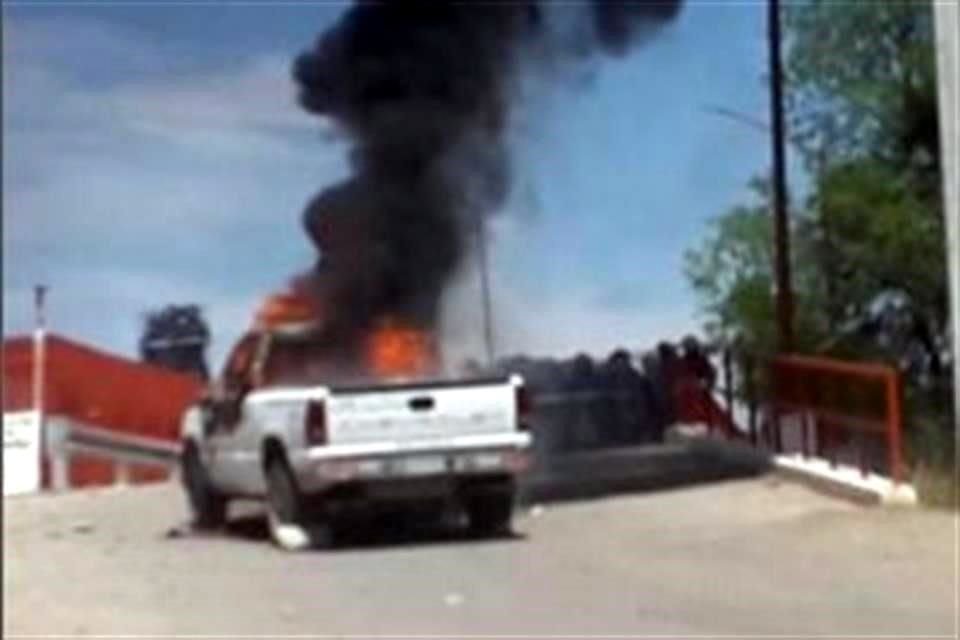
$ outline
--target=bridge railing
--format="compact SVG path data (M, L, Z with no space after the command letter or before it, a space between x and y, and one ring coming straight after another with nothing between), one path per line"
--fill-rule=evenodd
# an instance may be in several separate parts
M798 423L801 438L800 449L803 456L816 454L828 458L835 465L842 438L852 438L857 462L863 474L867 473L870 442L882 442L885 452L887 471L895 482L901 482L904 476L902 382L899 371L894 367L883 364L844 361L835 359L794 355L785 355L774 358L771 364L771 389L768 401L774 449L783 450L783 421L785 416L793 416Z

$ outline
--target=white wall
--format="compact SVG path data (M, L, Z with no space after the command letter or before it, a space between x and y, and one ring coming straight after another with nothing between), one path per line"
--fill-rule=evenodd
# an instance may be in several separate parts
M26 412L3 413L3 496L37 492L41 489L41 437L39 413L31 411Z

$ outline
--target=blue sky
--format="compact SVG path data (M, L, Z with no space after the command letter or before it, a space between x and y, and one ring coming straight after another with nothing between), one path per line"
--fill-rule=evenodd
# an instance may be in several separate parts
M132 3L92 6L4 4L4 65L4 334L20 333L31 328L31 285L49 283L51 329L126 354L135 354L141 312L155 305L185 301L202 303L213 325L215 362L248 322L257 300L309 264L313 252L300 227L301 208L312 194L345 175L344 147L321 121L298 110L288 69L292 57L341 14L341 4L193 6ZM510 137L516 171L515 192L493 226L493 283L498 344L503 349L567 354L580 349L602 351L620 343L638 349L696 328L696 302L682 275L682 252L703 237L707 220L747 196L746 181L768 165L768 142L760 132L707 112L713 104L766 119L764 9L757 2L690 1L676 23L654 41L624 58L599 61L587 83L531 81L532 97L520 106ZM444 335L461 351L476 349L480 337L475 274L466 273L449 296Z

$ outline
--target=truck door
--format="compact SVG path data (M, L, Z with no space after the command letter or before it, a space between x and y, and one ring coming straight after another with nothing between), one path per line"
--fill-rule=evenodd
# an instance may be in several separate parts
M254 360L260 340L258 334L248 334L234 348L227 360L220 381L220 387L213 406L214 413L205 440L209 471L216 485L228 491L242 491L245 453L239 441L244 419L244 399L254 386Z

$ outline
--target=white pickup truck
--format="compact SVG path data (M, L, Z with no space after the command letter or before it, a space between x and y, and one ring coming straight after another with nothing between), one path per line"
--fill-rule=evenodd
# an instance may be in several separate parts
M314 378L329 379L329 372L313 371L314 379L299 371L296 384L285 378L295 363L320 363L312 333L273 329L249 332L234 348L219 379L202 400L188 409L183 420L182 479L197 528L216 528L224 525L229 499L264 499L271 537L278 546L291 550L327 544L340 517L381 507L405 509L419 507L438 513L455 506L478 534L509 531L517 476L528 468L531 439L526 392L519 377L423 382L379 381L375 384L326 385Z

